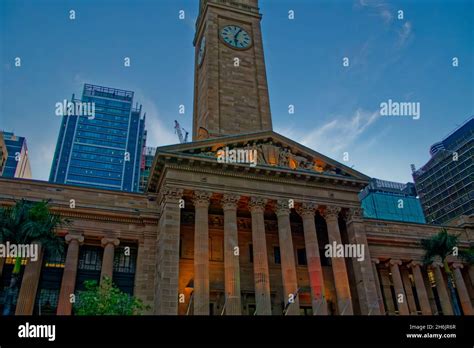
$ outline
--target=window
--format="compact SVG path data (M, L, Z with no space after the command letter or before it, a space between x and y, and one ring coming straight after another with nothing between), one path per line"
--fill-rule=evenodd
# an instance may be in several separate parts
M247 305L248 309L248 315L254 315L256 310L256 305L254 304L249 304Z
M307 262L306 251L303 247L303 249L297 249L297 255L298 265L307 265Z
M119 289L126 293L132 295L134 288L134 283L136 267L137 251L137 246L124 244L115 248L114 256L113 273L113 281Z
M310 316L313 315L312 307L308 306L300 306L300 315L306 316Z
M101 271L102 256L103 252L103 248L94 246L85 245L81 247L80 252L78 263L78 269L85 270L97 271Z
M274 263L277 264L281 264L281 260L280 249L279 247L274 247Z

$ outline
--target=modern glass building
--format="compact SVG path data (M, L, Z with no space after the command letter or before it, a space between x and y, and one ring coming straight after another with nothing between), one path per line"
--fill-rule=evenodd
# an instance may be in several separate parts
M147 186L148 180L153 163L156 151L156 148L152 147L145 147L142 154L141 172L140 177L140 192L145 192Z
M2 176L4 177L17 178L31 178L32 176L30 163L28 155L28 151L26 139L23 137L17 136L13 133L9 132L2 132L3 134L4 141L8 155L7 159L5 163Z
M8 151L5 144L3 132L0 131L0 176L3 176L3 172L5 167L8 156Z
M426 223L420 201L417 196L414 183L408 183L405 184L377 179L373 178L369 184L359 195L364 213L364 217L368 218L419 223Z
M134 92L88 84L84 84L82 99L76 100L73 94L71 102L75 105L73 115L69 113L63 115L50 175L50 182L122 191L138 192L139 186L141 155L145 140L145 117L142 113L141 105L133 107ZM79 115L78 110L89 110Z
M431 158L424 166L413 172L414 181L428 222L438 224L448 224L463 215L470 215L474 213L474 194L473 185L474 169L473 165L474 151L474 119L472 117L442 140L431 146L430 150Z

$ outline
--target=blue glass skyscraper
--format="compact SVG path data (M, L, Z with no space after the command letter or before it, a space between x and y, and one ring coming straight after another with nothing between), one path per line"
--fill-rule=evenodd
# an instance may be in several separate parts
M8 156L5 165L2 176L4 177L17 178L32 178L30 163L28 155L28 149L26 140L24 137L18 136L11 132L2 132Z
M71 102L64 101L64 105L71 106L71 110L63 108L61 126L52 165L49 182L123 191L134 192L139 191L140 166L142 149L145 144L145 117L142 113L141 105L133 108L134 92L88 84L84 84L82 99L78 100L72 96ZM89 112L80 113L85 110Z

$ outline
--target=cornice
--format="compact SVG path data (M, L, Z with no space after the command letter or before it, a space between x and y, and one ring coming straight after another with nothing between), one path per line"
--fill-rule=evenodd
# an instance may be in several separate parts
M162 163L162 167L160 171L159 180L150 181L149 188L155 190L161 186L161 182L165 176L162 173L169 169L181 170L198 173L219 175L223 176L258 180L277 183L304 186L311 186L315 188L325 189L329 188L334 191L346 192L349 191L355 193L359 192L360 188L364 187L365 183L357 179L353 179L312 173L282 168L277 168L269 166L260 166L252 167L242 164L220 164L208 158L202 158L190 156L187 159L186 156L180 156L176 158L176 162L170 162L171 156ZM206 164L206 166L196 165L197 163ZM240 169L238 172L234 169Z

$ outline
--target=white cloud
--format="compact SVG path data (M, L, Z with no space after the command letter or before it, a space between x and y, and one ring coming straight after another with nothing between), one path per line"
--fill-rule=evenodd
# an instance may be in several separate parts
M55 151L56 141L51 141L51 139L43 139L44 142L38 144L33 147L28 146L28 155L32 171L32 177L37 180L43 180L47 181L49 178L50 171Z
M166 120L161 115L157 106L153 101L146 97L141 93L136 93L134 99L143 105L143 110L146 114L145 128L147 131L147 146L151 146L155 147L179 143L178 136L174 133L174 122Z
M370 15L377 16L381 18L387 25L391 23L394 17L391 10L389 5L385 2L377 0L360 0L354 4L356 8L365 8L369 10Z
M398 33L399 33L399 38L398 45L401 46L405 44L408 40L412 34L412 26L411 22L408 21L404 23Z
M331 157L340 157L342 152L349 151L352 145L376 120L379 115L379 111L370 112L358 109L351 118L338 117L312 130L301 138L302 144Z

